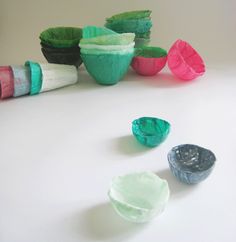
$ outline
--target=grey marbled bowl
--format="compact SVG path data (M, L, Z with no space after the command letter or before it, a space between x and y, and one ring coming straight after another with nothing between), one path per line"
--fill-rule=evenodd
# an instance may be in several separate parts
M213 152L209 150L196 145L188 144L183 144L172 148L168 154L168 159L170 168L174 176L182 182L189 184L195 184L200 182L204 180L209 176L213 169L215 164L216 158Z

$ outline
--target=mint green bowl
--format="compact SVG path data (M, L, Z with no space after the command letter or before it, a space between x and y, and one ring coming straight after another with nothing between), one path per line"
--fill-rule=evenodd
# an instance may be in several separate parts
M151 172L138 172L116 177L112 180L108 194L112 205L116 212L123 218L131 222L138 223L143 223L151 221L154 217L162 213L166 206L168 202L169 198L169 187L167 181L162 179L155 174Z
M134 52L130 51L132 52L124 53L114 53L110 52L106 53L100 53L93 54L81 53L81 57L88 72L96 81L98 84L105 85L113 85L115 84L123 78L127 72L134 55Z

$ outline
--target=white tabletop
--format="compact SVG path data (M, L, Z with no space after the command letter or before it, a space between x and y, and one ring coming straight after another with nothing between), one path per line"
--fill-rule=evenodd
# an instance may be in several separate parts
M89 77L84 68L80 69L79 81L77 85L33 96L11 99L0 102L0 238L0 242L88 242L92 241L127 242L161 241L202 242L221 241L234 242L236 238L236 188L236 162L235 155L236 133L236 84L234 68L208 68L205 76L194 81L186 82L179 82L167 71L154 77L143 77L135 75L132 71L119 83L113 86L99 86ZM165 212L147 225L137 225L125 221L114 212L109 203L107 192L111 177L131 172L148 170L155 172L170 183L171 195L170 200ZM211 149L216 154L217 162L214 171L207 180L196 186L188 186L180 183L173 177L168 168L167 153L174 145L192 143ZM131 131L131 121L142 116L154 116L168 120L172 126L170 135L161 146L151 149L143 147L133 138Z

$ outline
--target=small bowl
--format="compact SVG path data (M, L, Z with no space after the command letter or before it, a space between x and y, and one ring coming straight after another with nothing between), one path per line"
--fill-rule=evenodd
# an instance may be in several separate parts
M186 42L181 40L177 40L172 46L169 51L168 54L168 65L171 72L179 78L185 80L192 80L198 77L203 75L205 72L205 65L203 60L199 54L197 52L191 45Z
M113 207L118 214L123 218L131 222L139 223L143 223L148 222L163 211L168 201L169 197L169 189L167 181L160 178L153 173L149 172L142 172L140 173L134 173L122 176L115 177L112 181L108 194Z
M122 79L128 70L130 64L134 55L134 51L132 47L131 50L121 54L119 51L115 52L101 53L91 54L81 53L81 56L85 66L89 74L95 79L98 84L105 85L111 85L115 84Z
M80 56L80 49L78 46L67 48L61 48L51 47L42 43L41 44L42 47L41 50L44 56L49 63L62 64L73 65L77 67L78 67L82 64L82 60Z
M151 76L155 75L163 69L166 63L167 59L167 53L164 49L157 47L151 47L143 46L145 47L138 48L136 49L136 53L131 65L134 70L140 75L147 76Z
M167 137L170 131L170 123L164 120L158 118L152 117L144 117L137 119L132 122L132 130L133 134L139 142L143 145L150 147L155 147L161 144Z
M39 37L41 41L43 43L53 47L62 48L67 48L76 46L79 44L80 40L82 37L82 30L81 28L71 27L55 27L53 28L49 28L45 30L41 33Z
M215 164L216 158L213 152L209 150L196 145L188 144L183 144L185 145L180 145L172 148L168 155L168 159L170 168L174 176L179 180L184 183L191 184L196 184L204 180L209 176L213 169Z

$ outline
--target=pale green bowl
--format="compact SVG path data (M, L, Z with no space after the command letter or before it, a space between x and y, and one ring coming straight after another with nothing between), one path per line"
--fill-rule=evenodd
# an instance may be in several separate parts
M96 51L95 50L95 54L90 53L90 54L85 53L81 53L81 56L85 66L89 74L95 79L98 84L107 85L111 85L115 84L122 79L127 72L134 55L134 51L131 50L130 52L121 54L117 52L115 53L111 52L105 53L100 53Z
M163 211L169 199L169 189L167 181L160 178L152 172L142 172L138 173L134 173L122 176L115 177L112 181L108 195L113 206L116 212L123 218L129 221L137 223L144 223L149 221L159 214Z

